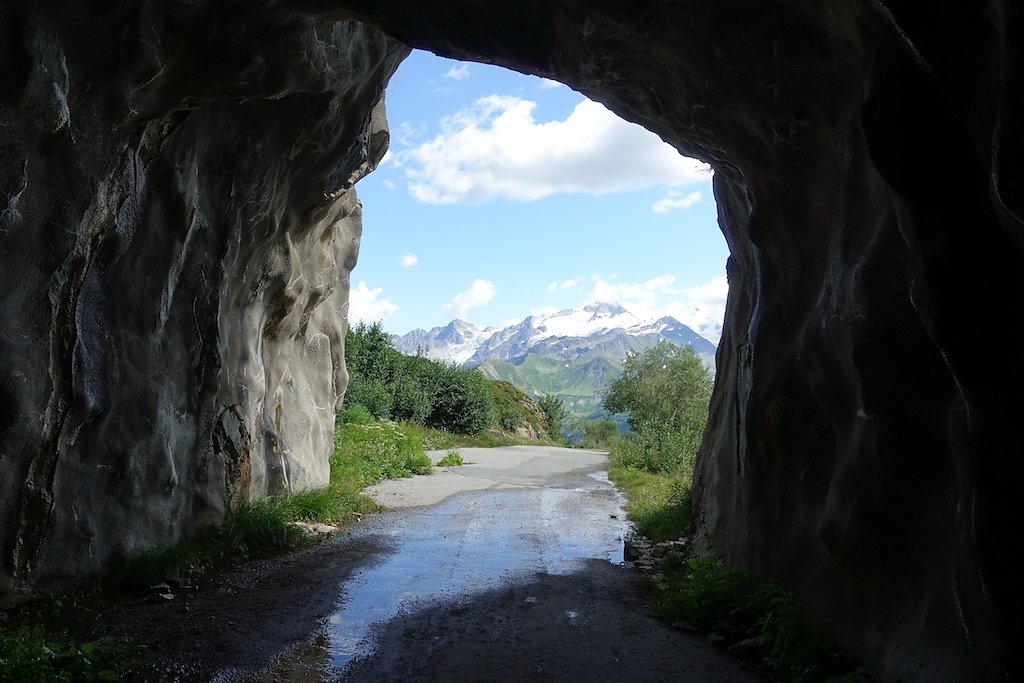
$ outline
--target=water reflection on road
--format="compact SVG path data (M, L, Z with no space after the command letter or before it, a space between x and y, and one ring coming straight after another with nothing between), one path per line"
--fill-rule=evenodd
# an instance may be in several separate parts
M434 507L384 515L371 520L360 533L385 539L393 550L373 566L360 570L345 584L340 609L329 617L327 629L330 668L340 668L354 657L371 653L374 645L370 626L441 600L450 603L465 602L478 593L531 578L537 571L559 576L575 571L583 559L602 559L615 563L622 563L622 540L625 530L623 500L601 471L584 476L576 475L571 488L519 488L459 494Z

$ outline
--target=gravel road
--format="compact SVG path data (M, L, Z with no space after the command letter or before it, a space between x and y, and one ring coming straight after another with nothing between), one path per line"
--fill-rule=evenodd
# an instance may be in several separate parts
M173 605L138 604L120 611L118 624L152 643L161 663L137 678L148 681L382 681L631 681L758 681L736 663L698 639L660 624L646 613L635 570L622 564L622 540L626 527L622 496L606 479L604 453L556 448L513 447L496 449L458 449L469 465L373 486L367 493L394 510L369 518L313 549L241 567L186 601ZM430 453L436 462L445 452Z

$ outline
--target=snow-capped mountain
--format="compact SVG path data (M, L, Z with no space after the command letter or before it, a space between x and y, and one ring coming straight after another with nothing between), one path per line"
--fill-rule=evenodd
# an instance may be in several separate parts
M483 329L459 319L428 331L418 330L393 338L394 347L408 355L419 351L431 358L473 367L490 359L507 360L514 363L528 356L542 356L571 361L583 354L622 358L629 349L646 349L663 338L681 346L691 346L697 355L713 356L716 348L713 344L674 318L665 317L654 320L642 320L619 305L600 303L577 309L570 309L547 315L531 316L519 323L502 329L490 328Z

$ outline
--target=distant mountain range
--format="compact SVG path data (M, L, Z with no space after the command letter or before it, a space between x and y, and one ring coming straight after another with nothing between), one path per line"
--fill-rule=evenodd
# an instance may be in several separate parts
M430 358L470 367L478 366L488 360L505 360L517 365L530 356L540 356L572 361L584 355L623 359L627 350L644 350L665 339L681 346L691 346L698 355L714 355L716 346L671 316L644 321L617 304L597 303L578 309L569 309L546 315L528 317L521 322L504 328L481 328L461 320L454 320L447 325L426 331L418 329L404 335L392 337L396 349L407 354L422 353Z
M392 338L395 348L407 354L421 353L433 359L480 369L488 377L507 380L532 396L554 394L563 398L574 415L590 418L601 416L600 397L608 383L621 375L623 361L630 350L641 352L665 339L680 346L688 346L709 365L713 365L716 346L671 316L643 321L619 305L599 303L546 315L531 316L519 323L503 328L481 328L460 319L428 331L417 330Z

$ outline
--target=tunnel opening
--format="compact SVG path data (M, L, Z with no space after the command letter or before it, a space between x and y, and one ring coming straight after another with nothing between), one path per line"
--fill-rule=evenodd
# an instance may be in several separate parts
M913 8L895 3L588 3L450 2L437 12L391 0L313 0L289 8L183 5L165 13L143 3L105 14L79 4L29 6L0 15L19 73L4 89L0 146L5 156L0 213L2 356L0 523L4 543L0 582L5 599L97 573L116 559L162 540L186 538L219 522L239 501L322 482L334 402L346 382L339 354L345 314L340 288L358 244L359 208L347 188L378 160L377 99L408 45L454 58L492 63L564 82L716 167L715 193L730 254L729 295L710 430L698 464L695 504L704 541L731 561L787 582L834 633L889 679L988 680L1019 676L1022 505L1018 392L1024 369L1014 347L1024 333L1024 315L1010 304L1024 297L1019 195L1019 14L1004 0L969 7Z
M712 372L725 307L727 247L718 228L709 166L683 157L652 134L622 120L595 103L557 83L482 64L452 61L414 50L390 81L386 98L392 146L376 170L355 186L364 210L359 262L351 274L349 324L380 323L401 352L480 369L491 379L509 380L536 401L547 395L562 399L576 420L607 418L600 401L608 383L617 377L628 352L643 352L661 340L692 349Z

